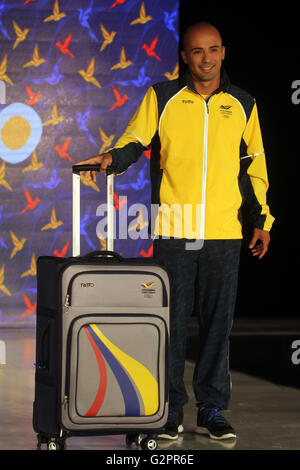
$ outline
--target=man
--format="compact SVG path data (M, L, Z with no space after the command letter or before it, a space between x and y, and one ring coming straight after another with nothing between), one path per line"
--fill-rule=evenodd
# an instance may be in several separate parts
M183 408L188 400L183 378L189 317L194 311L199 321L198 357L194 369L193 386L198 409L196 433L208 433L212 439L235 438L236 433L223 414L229 405L231 390L228 357L229 336L235 307L241 239L241 205L247 205L253 226L253 235L249 247L254 255L261 259L267 251L270 240L269 232L274 219L270 214L266 199L268 181L265 158L255 100L246 92L231 84L222 64L226 52L219 32L212 24L196 23L188 28L184 35L182 58L187 67L186 77L171 81L158 83L150 87L138 109L115 147L108 152L79 163L100 163L103 172L110 164L116 174L123 172L137 159L146 148L151 148L152 203L160 204L155 225L154 254L168 270L171 284L170 328L169 401L169 417L165 428L159 438L176 439L182 428Z

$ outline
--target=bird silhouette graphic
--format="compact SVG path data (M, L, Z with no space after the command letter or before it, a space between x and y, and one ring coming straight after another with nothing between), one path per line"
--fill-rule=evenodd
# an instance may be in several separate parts
M63 225L63 222L61 220L57 220L55 207L53 207L51 213L50 222L42 227L41 230L42 231L48 230L51 229L56 230L59 226Z
M110 8L114 8L115 6L124 4L126 1L127 0L116 0L111 6Z
M58 0L55 0L53 10L53 14L49 16L43 20L44 22L55 21L60 21L62 18L67 16L64 12L60 12Z
M121 201L120 199L116 193L114 191L113 196L113 198L115 203L114 207L116 211L120 211L122 208L127 202L127 198L125 197L121 197Z
M72 58L74 59L75 57L71 51L70 51L68 47L69 47L70 42L72 38L72 33L70 33L65 40L64 43L62 43L59 41L56 42L56 45L60 50L63 54L67 54Z
M132 65L132 61L127 61L126 58L125 49L126 48L122 47L120 55L120 62L114 65L109 69L111 70L120 69L124 69Z
M105 151L104 150L111 146L112 142L115 137L116 136L112 134L109 136L106 135L102 128L99 128L99 131L103 144L99 151L99 154L101 154Z
M60 64L63 58L61 57L60 57L55 65L52 70L52 72L50 76L41 78L36 78L30 80L36 84L47 83L51 85L55 85L59 83L60 81L64 76L65 75L60 74L59 70Z
M143 248L140 252L140 254L144 257L152 257L153 255L153 246L152 244L146 252Z
M145 163L143 167L139 170L137 179L135 181L133 180L124 184L118 184L117 187L124 190L130 188L131 188L137 191L143 190L145 186L151 182L148 178L147 180L148 163Z
M80 179L83 184L87 186L92 188L93 189L98 192L100 192L100 190L96 183L94 183L92 179L89 170L88 172L84 172L80 175Z
M91 60L89 65L86 71L82 69L77 72L83 77L86 82L91 83L98 87L99 88L101 88L101 86L94 76L95 61L95 57L94 56Z
M179 65L178 61L173 70L173 72L165 72L163 75L169 80L173 80L178 78L179 74Z
M138 177L136 181L130 182L130 186L136 191L144 189L146 185L150 183L146 176L147 176L147 171L148 165L147 163L139 170L138 175Z
M51 119L44 122L43 125L44 126L51 125L49 124L57 125L61 122L66 120L65 119L63 116L58 116L58 112L56 103L54 103L52 110L52 114Z
M13 25L17 38L14 43L13 46L13 50L22 42L25 40L30 30L29 28L25 28L24 30L21 29L15 21L13 21Z
M109 33L102 23L100 25L102 35L104 39L101 46L100 51L101 52L105 49L107 45L111 44L113 42L114 38L117 33L116 31L112 31Z
M26 295L27 294L23 293L24 302L26 307L27 307L25 311L20 315L20 319L22 319L27 316L35 313L37 305L37 301L36 301L32 304L29 299Z
M99 240L101 246L101 250L107 250L107 241L105 237L104 237L100 231L98 233L97 231L97 236Z
M86 230L86 226L89 226L93 218L93 214L91 214L91 206L88 206L84 214L81 218L80 223L80 232L81 236L92 250L96 250L96 248L93 242L90 238L90 232ZM98 227L96 227L96 235L98 238L98 234L97 231Z
M2 20L2 16L7 7L6 6L4 0L0 6L0 29L4 37L5 37L9 40L11 39L4 25Z
M0 269L0 291L4 293L9 296L11 296L12 295L8 288L4 285L5 273L5 265L3 264Z
M115 86L112 86L113 90L116 100L116 101L113 106L108 110L111 111L112 111L116 108L118 108L122 107L129 98L127 94L126 94L121 97L120 93L118 91Z
M32 60L23 65L23 68L33 67L38 67L42 64L46 62L46 59L44 58L40 58L39 55L38 44L35 44L34 49Z
M30 87L29 87L26 83L25 86L29 99L26 103L27 105L31 106L37 103L42 96L43 95L39 92L35 94L32 91Z
M0 185L3 186L10 191L12 191L12 188L8 182L6 181L5 176L6 169L6 165L5 161L3 161L0 167Z
M38 171L42 166L43 168L44 164L40 162L38 162L37 155L36 151L34 151L32 155L32 157L31 164L26 167L22 170L22 172L33 171Z
M146 60L143 66L140 68L137 79L133 79L126 81L118 81L117 83L124 86L132 85L132 84L137 87L144 87L147 83L151 81L151 78L146 75L146 69L149 61L147 60Z
M164 13L164 21L166 28L170 30L173 34L177 42L179 38L177 30L178 30L177 25L174 24L178 17L178 8L176 7L173 12L170 13L166 11Z
M14 247L11 253L10 258L11 260L16 254L16 253L22 250L24 245L27 240L28 239L24 237L20 239L16 236L12 230L10 230L10 234L12 242L14 246Z
M58 153L61 158L65 158L71 162L73 162L73 160L69 154L67 152L68 147L71 139L71 137L69 137L65 142L63 145L63 147L59 147L57 144L54 148Z
M27 202L27 206L19 213L22 214L28 211L29 210L34 210L37 205L40 201L39 197L37 197L34 199L32 198L30 194L26 188L24 188L24 192Z
M134 20L129 24L131 25L140 24L144 24L153 19L151 16L146 16L146 12L144 3L143 1L140 8L139 17Z
M44 181L40 184L43 186L47 188L48 189L56 189L59 184L64 182L60 177L59 179L59 174L58 165L56 165L56 166L51 173L50 179L48 181Z
M143 44L142 47L142 49L144 49L148 55L149 56L154 58L159 61L161 61L161 58L156 54L155 50L154 50L157 44L159 36L156 36L150 45L149 47L147 44Z
M128 231L131 231L136 230L141 231L145 228L148 227L148 221L146 221L143 219L143 215L142 211L138 211L137 216L137 223L129 226Z
M3 249L7 250L8 248L8 247L4 240L2 236L0 236L0 247L2 250L3 253ZM0 223L2 219L4 219L2 212L3 214L3 206L0 206Z
M7 69L7 54L5 54L3 59L0 65L0 80L2 80L9 84L13 86L14 85L11 79L8 77L6 73Z
M20 277L23 278L29 276L36 276L36 258L34 252L32 255L29 269L22 273Z
M85 132L90 142L97 146L97 144L95 140L91 134L87 125L87 122L89 118L90 117L92 104L90 103L86 111L84 112L77 111L77 123L79 128Z
M67 252L70 244L70 241L68 241L60 251L56 249L53 252L53 253L55 256L63 258L66 257Z
M90 25L88 21L91 13L92 13L93 4L93 0L91 0L91 1L88 8L84 10L80 8L78 10L79 14L78 16L78 20L81 25L82 26L87 29L89 35L91 39L92 39L96 42L98 42L98 40L94 33L93 32Z

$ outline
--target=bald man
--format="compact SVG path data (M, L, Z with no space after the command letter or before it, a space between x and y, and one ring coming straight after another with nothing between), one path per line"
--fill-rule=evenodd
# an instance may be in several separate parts
M267 251L270 240L269 232L274 221L266 201L268 180L265 157L255 99L245 91L232 85L222 65L226 53L220 33L214 26L206 23L195 23L185 31L181 54L187 70L184 76L178 79L154 84L148 90L141 104L130 121L126 130L114 147L104 154L92 157L80 163L100 163L103 172L110 164L115 174L122 173L139 158L143 151L151 148L150 163L153 207L158 207L154 227L154 255L166 268L169 274L171 290L170 307L169 413L168 422L158 436L162 439L176 440L183 429L183 410L188 398L184 382L185 355L190 315L194 311L199 323L198 349L193 378L193 387L197 405L196 432L208 434L212 439L236 438L236 432L225 416L231 398L231 383L229 369L229 337L235 308L242 230L241 207L247 206L253 228L253 235L249 247L253 255L261 259Z

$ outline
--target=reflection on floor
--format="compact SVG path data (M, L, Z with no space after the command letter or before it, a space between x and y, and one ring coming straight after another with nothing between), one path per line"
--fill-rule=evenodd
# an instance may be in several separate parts
M279 385L237 372L231 371L233 385L231 407L227 413L227 417L236 429L238 436L237 440L214 441L205 436L196 435L193 431L195 424L196 415L191 385L193 362L188 360L186 370L186 382L190 397L190 401L185 410L184 426L185 431L178 441L170 443L159 442L158 449L181 450L267 450L300 449L300 390ZM34 450L36 446L36 436L32 428L32 409L34 385L35 329L18 330L0 329L0 414L1 418L0 437L0 450ZM119 436L91 437L73 437L67 440L67 450L126 450L125 435Z

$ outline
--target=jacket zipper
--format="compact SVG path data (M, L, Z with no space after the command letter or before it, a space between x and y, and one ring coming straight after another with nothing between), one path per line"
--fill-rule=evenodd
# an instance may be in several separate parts
M208 141L208 130L209 108L210 97L208 101L207 101L201 96L204 102L204 129L203 152L203 160L202 183L201 207L202 206L200 221L201 219L200 228L200 240L204 240L205 232L205 220L206 198L206 193L207 171L207 157L208 151L207 147Z

